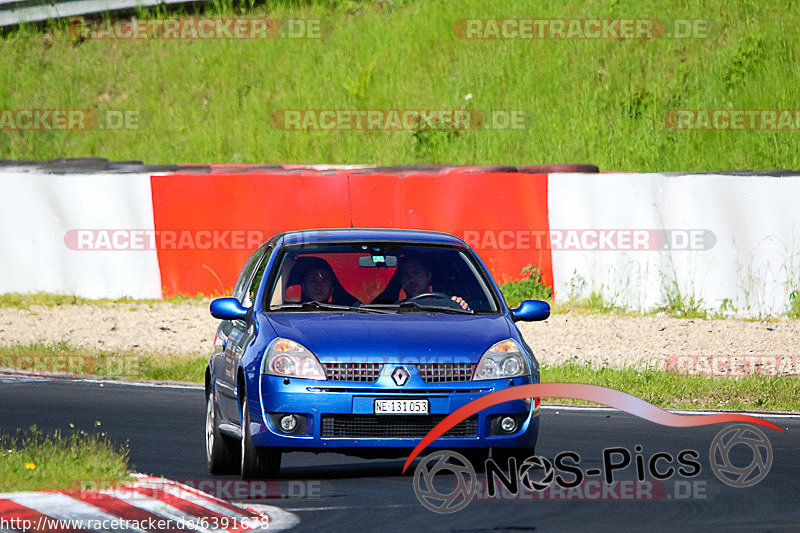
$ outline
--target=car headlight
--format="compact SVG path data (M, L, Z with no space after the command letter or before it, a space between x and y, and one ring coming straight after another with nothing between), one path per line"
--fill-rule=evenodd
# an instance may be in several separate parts
M485 380L518 377L529 374L529 369L526 356L518 343L512 339L508 339L494 344L484 353L479 361L472 380Z
M322 366L314 354L309 350L297 342L283 338L276 338L271 342L266 351L263 369L264 374L287 377L321 380L326 380Z

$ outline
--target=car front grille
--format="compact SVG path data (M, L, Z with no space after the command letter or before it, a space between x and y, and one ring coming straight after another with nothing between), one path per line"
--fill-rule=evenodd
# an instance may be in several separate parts
M428 383L461 382L471 380L475 365L471 363L424 363L416 365L423 380Z
M340 393L378 394L383 395L398 395L419 394L440 396L448 394L482 394L494 391L489 387L463 388L447 388L443 387L425 388L372 388L360 386L329 386L324 387L307 387L306 390L313 392Z
M446 415L322 415L321 437L375 438L422 438L437 424L444 419ZM445 433L442 437L477 437L477 417L473 416L463 421Z
M327 380L340 381L363 382L376 382L379 376L383 365L381 363L361 362L334 362L332 363L323 363L323 366Z
M363 382L376 382L381 374L383 363L369 362L328 362L322 363L327 380L336 381ZM416 365L423 382L430 383L465 382L471 380L475 366L473 363L420 363Z

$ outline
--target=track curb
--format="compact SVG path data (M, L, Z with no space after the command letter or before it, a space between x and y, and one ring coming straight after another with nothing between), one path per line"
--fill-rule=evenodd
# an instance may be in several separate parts
M260 505L241 507L186 485L168 479L135 474L136 480L132 483L101 490L53 490L0 494L0 530L23 533L34 531L145 531L199 531L208 533L258 531L278 531L291 528L299 522L297 516L274 506Z

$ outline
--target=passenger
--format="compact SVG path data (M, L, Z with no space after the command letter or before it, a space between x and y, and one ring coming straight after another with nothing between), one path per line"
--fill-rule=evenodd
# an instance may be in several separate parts
M405 293L407 300L426 293L433 292L431 287L432 275L431 271L419 259L405 259L398 269L402 288ZM454 295L450 299L459 304L463 309L468 310L470 305L462 298Z
M324 303L329 301L332 295L333 287L333 277L331 272L324 268L313 268L306 273L301 284L301 302L314 301Z
M332 268L328 262L321 258L310 256L296 258L288 257L283 270L291 273L286 277L283 273L281 278L286 278L286 287L300 285L300 302L288 300L284 295L284 303L299 303L313 301L324 303L333 303L338 305L357 306L361 303L348 292L344 288L337 279ZM285 288L278 294L285 294Z

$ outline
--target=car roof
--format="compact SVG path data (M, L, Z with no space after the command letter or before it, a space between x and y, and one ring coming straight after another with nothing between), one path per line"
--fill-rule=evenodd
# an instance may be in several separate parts
M468 247L464 241L448 233L431 231L402 229L352 228L334 228L330 229L319 229L292 231L278 235L274 238L282 240L282 244L325 243L363 241L367 242L384 241L430 244L437 244L462 247Z

